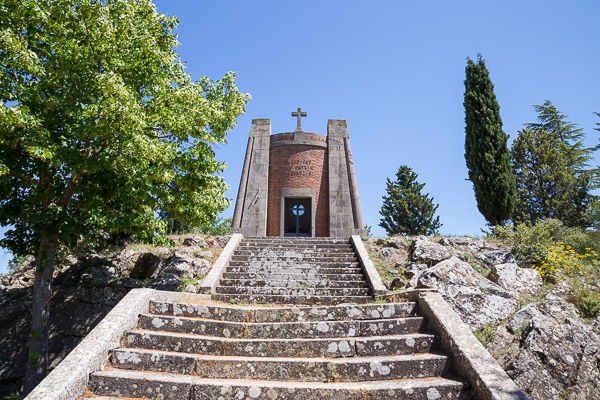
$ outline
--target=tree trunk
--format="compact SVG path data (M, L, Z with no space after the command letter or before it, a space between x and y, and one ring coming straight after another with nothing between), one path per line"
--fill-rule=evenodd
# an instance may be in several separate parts
M58 242L58 232L50 235L42 234L39 250L35 261L36 275L33 291L31 314L31 334L29 340L29 349L24 382L24 396L30 393L44 378L47 374L48 370L48 343L49 335L50 303L52 292L51 284L55 263L54 261Z

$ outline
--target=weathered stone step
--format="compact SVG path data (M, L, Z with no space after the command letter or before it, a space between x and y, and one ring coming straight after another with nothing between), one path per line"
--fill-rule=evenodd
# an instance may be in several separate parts
M360 263L356 261L345 261L316 263L302 262L298 262L292 263L285 261L230 261L229 266L244 266L261 268L264 267L286 267L293 266L299 268L335 268L345 267L360 268Z
M241 273L262 274L263 276L267 276L279 274L294 274L292 273L312 275L321 274L362 274L362 268L347 268L343 267L335 268L322 267L302 268L291 265L287 267L260 267L262 268L243 266L228 266L225 273Z
M97 372L91 375L89 389L97 395L125 397L126 398L146 398L160 400L179 400L183 399L200 400L234 400L245 399L268 400L307 400L324 399L347 400L426 400L438 399L458 400L466 385L459 380L440 378L378 381L368 382L300 382L218 379L202 379L194 376L165 374L122 370L106 370Z
M356 257L356 253L352 250L347 250L341 251L337 250L313 249L273 249L270 248L266 249L237 249L234 253L235 256L244 256L263 257L267 258L272 257L280 257L287 258L300 257L304 258L309 257L337 257L341 258L348 257Z
M279 322L247 323L213 320L197 318L164 316L141 314L139 320L139 328L147 330L206 335L231 338L338 338L391 335L418 333L425 328L423 317L413 317L367 320L304 322Z
M342 287L347 288L368 288L369 286L367 282L363 280L361 281L328 280L308 280L290 279L286 280L272 279L263 279L259 280L255 279L229 279L225 278L220 280L220 286L227 286L252 287L276 287L299 288L338 288Z
M250 249L260 249L258 250L267 249L330 249L334 251L338 249L346 251L354 251L353 245L349 244L331 243L309 244L303 243L305 244L296 243L298 244L277 244L275 243L266 245L264 244L255 244L247 243L242 241L239 245L237 249L241 249L245 250Z
M311 288L269 287L251 287L229 286L218 286L215 291L220 294L245 294L268 295L310 296L370 296L370 288L354 288L338 287L334 288L328 287Z
M130 348L137 348L172 352L193 353L218 356L273 357L328 357L335 358L342 357L398 355L433 352L436 348L436 340L434 335L428 334L413 334L345 339L333 338L301 339L230 339L217 337L138 330L127 332L125 339L125 345Z
M304 305L337 305L355 303L361 304L373 302L374 298L370 296L295 296L255 295L244 295L216 294L211 296L213 300L236 304L263 304Z
M317 243L348 244L350 243L350 239L343 238L325 237L308 237L296 238L288 237L284 238L278 237L245 237L242 242L245 243L275 243L279 244L284 243L291 243L312 244Z
M361 320L369 320L410 317L416 315L417 309L415 302L376 304L328 306L281 307L220 306L150 301L150 313L168 316L177 316L218 320L226 320L232 322L255 322L259 323L268 322L291 322Z
M224 272L224 278L229 279L262 279L285 280L308 280L312 281L317 280L325 280L360 281L366 279L362 273L358 274L307 274L303 272L301 273L280 273L276 274L264 273L242 273Z
M258 262L274 261L283 262L321 263L322 262L357 262L358 260L355 254L347 254L349 255L342 254L328 255L324 254L310 255L305 256L301 255L279 255L275 254L271 255L239 255L235 251L231 258L231 261Z
M273 357L244 357L218 356L165 352L153 350L131 349L114 349L110 361L114 368L179 374L196 375L204 378L227 379L295 380L309 382L326 382L332 370L336 372L336 379L342 382L377 380L424 378L440 376L448 371L450 364L447 356L435 354L424 354L343 358L295 358Z

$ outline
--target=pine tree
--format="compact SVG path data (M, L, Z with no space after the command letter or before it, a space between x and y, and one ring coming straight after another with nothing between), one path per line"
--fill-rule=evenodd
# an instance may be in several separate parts
M433 197L429 198L427 194L422 194L421 191L425 185L417 182L418 175L407 166L401 165L396 174L396 179L393 183L388 177L386 185L387 196L383 196L384 202L380 212L382 218L379 225L385 229L388 235L433 235L441 226L438 216L433 217L439 205L433 205Z
M589 163L596 148L588 148L584 146L585 133L577 125L565 120L566 116L559 112L547 99L545 104L533 106L538 113L537 122L525 124L525 129L520 131L512 147L512 162L516 177L517 197L513 218L515 222L527 222L534 223L541 219L548 218L560 219L567 226L585 227L590 224L588 216L590 205L596 198L591 192L596 178L596 169L589 168Z
M494 93L494 87L482 56L478 55L477 63L470 59L467 60L464 101L466 126L465 151L466 164L469 171L469 180L472 182L479 211L491 225L501 225L511 217L515 201L515 178L511 168L510 155L507 144L508 137L502 129L502 122L499 111L500 108Z

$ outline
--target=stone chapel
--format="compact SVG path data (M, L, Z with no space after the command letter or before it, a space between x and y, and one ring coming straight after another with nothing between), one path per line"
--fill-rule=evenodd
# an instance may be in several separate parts
M294 132L271 134L271 123L269 119L253 119L231 228L231 233L241 233L247 237L348 237L365 232L346 120L328 120L327 135L304 132L301 127L301 117L308 115L299 108L291 115L297 117L297 127Z

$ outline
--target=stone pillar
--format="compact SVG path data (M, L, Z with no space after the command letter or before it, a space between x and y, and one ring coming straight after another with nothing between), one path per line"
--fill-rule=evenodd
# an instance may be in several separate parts
M328 159L329 167L330 233L330 237L349 237L355 234L364 234L364 229L356 181L350 146L347 125L345 120L328 120Z
M269 164L269 155L271 128L270 119L253 119L238 194L230 233L241 233L246 237L257 237L266 236L268 182Z

